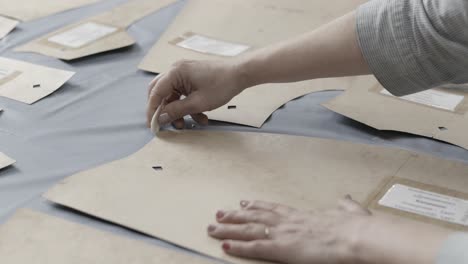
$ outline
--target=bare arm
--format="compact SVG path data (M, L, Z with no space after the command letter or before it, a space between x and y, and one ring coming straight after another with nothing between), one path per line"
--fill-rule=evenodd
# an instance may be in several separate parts
M360 51L356 34L356 22L355 13L353 12L298 38L261 49L239 58L223 61L184 61L176 63L171 70L153 81L150 85L149 99L147 117L149 123L157 109L166 98L167 104L159 119L159 123L163 125L172 122L178 127L183 127L183 116L190 115L197 121L201 123L206 122L206 117L202 113L222 106L246 88L265 83L282 82L290 82L318 78L357 75L370 73ZM179 100L181 95L188 96L183 100Z
M359 263L364 263L395 264L400 263L423 264L436 264L436 260L443 244L452 232L448 230L425 224L411 221L406 221L389 217L373 217L362 231L355 245L356 251L355 256Z
M459 84L468 82L466 71L468 64L468 2L464 0L373 0L363 5L355 12L351 13L300 37L259 50L240 58L222 62L213 61L183 62L175 64L174 68L160 78L151 83L148 110L148 121L165 98L169 103L159 121L163 124L177 120L176 124L182 124L182 117L189 114L202 123L207 120L201 113L221 106L248 87L269 82L286 82L325 77L332 77L373 73L385 88L397 96L413 93L440 85L452 83ZM187 95L187 100L179 100L178 94Z
M355 11L323 26L316 30L294 39L275 45L260 50L240 59L239 68L242 75L246 82L246 87L252 86L265 83L284 82L292 82L318 78L351 76L356 75L362 75L371 73L362 55L358 42L356 31L356 22Z

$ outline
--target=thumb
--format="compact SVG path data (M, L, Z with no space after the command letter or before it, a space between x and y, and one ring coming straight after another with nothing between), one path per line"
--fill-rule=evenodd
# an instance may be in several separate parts
M177 100L167 104L164 108L163 113L159 117L158 121L161 126L169 124L178 119L182 118L187 115L196 114L201 113L203 107L197 97L193 95L189 95L189 96L181 100Z

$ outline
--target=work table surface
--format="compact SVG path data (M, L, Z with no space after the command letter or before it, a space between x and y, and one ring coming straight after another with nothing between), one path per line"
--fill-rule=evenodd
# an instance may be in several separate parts
M106 0L96 4L22 24L8 36L0 41L0 56L77 72L73 79L52 95L31 106L0 97L0 108L5 109L0 115L0 150L18 161L14 166L0 171L0 223L4 222L16 210L23 207L31 208L90 226L164 246L171 246L163 242L48 203L41 197L42 193L62 179L75 173L132 154L151 140L153 136L145 124L147 86L154 76L138 70L137 66L184 5L185 1L180 1L133 24L128 31L138 42L135 46L70 62L65 62L38 54L13 52L14 48L53 30L107 10L123 2L123 0ZM378 131L325 109L320 105L341 93L337 91L314 93L289 103L274 113L261 129L256 129L212 121L208 127L196 129L263 132L310 136L400 148L433 155L444 158L468 162L468 151L452 145L422 137L395 132Z

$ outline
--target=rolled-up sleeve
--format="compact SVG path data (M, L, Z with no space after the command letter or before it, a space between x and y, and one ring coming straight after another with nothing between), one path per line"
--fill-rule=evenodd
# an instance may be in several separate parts
M468 0L371 0L358 8L356 15L358 40L364 57L373 73L382 85L394 95L401 96L446 84L460 84L468 82Z
M451 236L444 244L438 256L436 264L464 264L468 263L468 234L459 233Z

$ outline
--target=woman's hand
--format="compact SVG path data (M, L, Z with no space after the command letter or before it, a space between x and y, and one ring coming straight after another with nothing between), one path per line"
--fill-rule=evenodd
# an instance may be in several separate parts
M290 264L355 263L354 252L354 241L362 229L366 228L367 220L371 218L369 211L363 208L348 196L339 202L337 208L330 210L308 212L299 210L282 205L258 201L252 202L241 201L241 210L233 211L219 211L216 216L217 224L209 225L208 230L209 236L223 240L222 248L227 254L235 256Z
M152 118L158 107L165 105L164 109L158 119L161 126L172 122L178 128L182 128L184 124L183 117L190 114L196 122L203 124L207 123L207 117L202 112L215 109L227 103L246 88L266 83L275 83L294 82L318 78L358 75L370 73L358 44L355 27L356 21L354 11L318 29L290 40L250 52L240 57L225 61L183 61L175 64L171 70L157 78L150 84L147 117L149 126ZM187 97L181 101L181 96Z
M194 120L201 124L207 124L208 120L202 112L213 110L227 103L246 88L243 84L238 64L233 60L229 62L213 61L183 61L176 63L170 71L155 78L151 83L149 87L148 99L147 120L149 127L152 118L157 109L163 104L164 105L158 120L160 125L165 125L172 122L178 128L184 128L184 122L183 117L190 114Z

